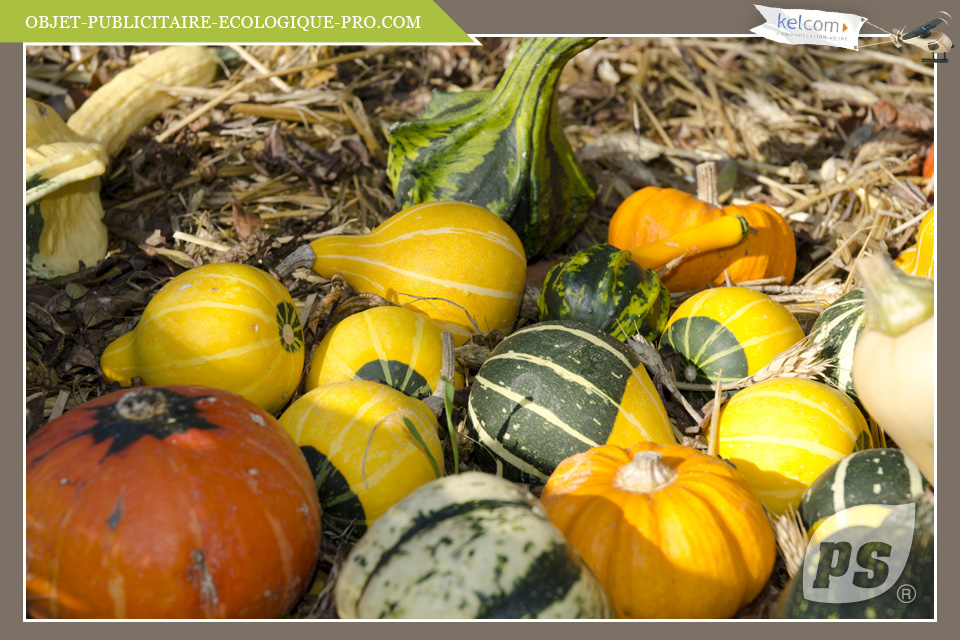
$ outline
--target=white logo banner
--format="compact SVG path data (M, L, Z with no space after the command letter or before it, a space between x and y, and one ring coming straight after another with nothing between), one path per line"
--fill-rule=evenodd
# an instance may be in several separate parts
M780 43L797 45L806 44L834 46L848 49L857 50L860 30L866 19L857 15L842 13L813 10L783 9L754 5L767 22L752 29L751 32Z

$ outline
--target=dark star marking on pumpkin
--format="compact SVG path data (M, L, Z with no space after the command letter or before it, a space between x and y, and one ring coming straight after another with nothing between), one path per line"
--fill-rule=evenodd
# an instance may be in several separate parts
M357 540L366 530L366 517L363 505L351 488L346 478L324 454L311 446L301 446L301 450L314 477L321 509L324 534L334 538L344 537L350 540Z
M298 351L303 347L304 339L302 327L295 306L288 302L284 301L277 305L276 320L278 324L278 330L282 347L287 351L293 353Z
M94 424L89 428L79 431L31 461L30 465L37 463L58 448L75 439L91 436L94 446L109 440L110 444L101 461L124 450L141 439L149 436L160 440L195 429L210 430L220 427L203 418L196 404L207 396L189 397L160 387L131 390L113 404L79 410L94 414ZM156 409L165 402L162 411Z

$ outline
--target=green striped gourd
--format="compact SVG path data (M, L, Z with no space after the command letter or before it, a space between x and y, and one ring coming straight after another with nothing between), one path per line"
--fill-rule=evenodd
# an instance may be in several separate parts
M856 289L840 297L826 308L817 319L810 331L808 339L810 343L819 345L820 356L831 363L824 373L824 380L844 392L860 404L853 382L852 371L854 348L864 326L864 290Z
M545 254L566 242L583 222L594 199L594 189L577 160L561 128L557 102L557 88L562 68L574 55L595 43L599 38L524 38L496 89L481 92L435 93L421 119L392 125L389 131L390 144L387 171L397 202L402 207L437 200L462 200L485 207L507 221L519 236L529 259Z
M452 334L457 346L464 344L476 331L471 317L483 332L495 329L505 334L511 330L517 316L525 287L526 261L520 241L509 225L486 209L464 202L434 202L409 207L391 217L368 234L360 236L331 236L320 238L296 250L277 267L282 276L299 267L308 267L327 279L339 272L355 290L377 294L391 302L422 314L434 321L441 329Z
M343 566L333 589L340 618L471 619L563 618L612 618L610 604L599 582L549 519L538 501L512 483L488 474L473 472L437 479L417 489L381 516L355 546Z
M563 320L584 323L608 333L621 342L639 333L651 343L658 340L669 315L670 294L653 271L636 264L628 250L620 250L608 244L600 244L578 252L552 268L546 277L538 303L540 321Z
M435 416L425 404L394 389L372 381L350 381L327 384L304 394L284 412L279 421L301 449L315 478L322 511L323 530L328 536L356 540L383 512L413 490L443 474L443 457L438 435L439 426Z
M817 478L803 494L799 508L801 519L808 532L812 532L823 519L849 508L865 505L897 505L918 500L930 485L915 463L900 450L889 448L880 448L855 452L830 466Z
M148 385L188 384L209 386L238 393L272 414L287 404L299 383L304 365L304 336L297 311L289 294L280 282L264 271L250 266L232 263L215 263L193 268L171 279L147 305L135 328L108 345L101 357L101 369L108 380L130 387L133 377L139 377Z
M421 315L402 307L379 306L351 315L337 323L323 338L311 359L304 388L310 390L329 383L353 380L372 380L381 382L413 397L429 396L439 385L442 365L441 331L435 323ZM459 385L464 384L461 375Z
M646 371L635 353L612 337L590 326L577 323L553 321L531 325L509 336L498 345L481 367L473 383L468 403L471 434L479 442L477 462L481 468L515 481L544 483L562 460L602 444L630 446L640 441L674 445L676 440L663 404Z
M877 543L890 538L902 545L909 540L910 546L903 571L883 593L857 602L820 602L804 596L804 571L808 574L806 578L811 585L815 584L820 560L818 549L811 544L803 568L784 586L775 609L775 617L789 619L933 619L935 611L934 502L925 496L916 502L913 515L899 510L888 514L879 528L872 526L847 527L831 533L824 541L838 544L832 550L831 566L848 566L848 572L859 572L867 587L884 583L892 570L890 560L896 549L876 548Z
M795 317L781 305L763 293L743 287L721 287L703 291L684 301L676 310L667 323L659 345L660 349L680 355L685 368L683 375L687 382L715 385L718 380L723 384L732 383L756 373L770 362L775 356L804 338L804 333Z

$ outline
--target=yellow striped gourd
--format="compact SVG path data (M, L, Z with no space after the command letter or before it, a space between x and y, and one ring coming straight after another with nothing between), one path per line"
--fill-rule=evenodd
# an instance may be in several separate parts
M321 238L297 250L282 262L277 271L285 274L302 265L327 278L338 272L355 289L376 294L424 315L453 335L458 347L476 332L467 315L473 318L482 331L495 329L508 334L515 321L525 287L526 259L519 238L508 224L492 213L476 205L457 202L433 202L412 206L396 214L368 234L361 236L336 236Z
M667 323L660 341L660 349L679 353L686 368L684 374L686 381L714 385L719 378L724 385L754 374L765 366L778 354L804 338L804 333L795 317L784 307L762 292L742 287L721 287L700 292L682 303Z
M271 413L279 411L289 401L299 382L304 366L304 338L298 315L289 294L280 282L264 271L246 265L223 263L205 265L188 270L169 281L148 304L135 328L109 345L101 357L101 368L108 379L129 387L132 377L139 376L147 385L192 384L211 386L239 394Z
M432 411L422 402L385 385L370 381L348 381L321 386L303 395L284 412L279 421L300 447L315 477L322 510L324 534L355 539L389 507L418 487L443 475L443 457L438 434L439 425ZM414 437L410 425L418 435Z
M799 378L774 378L751 386L739 392L723 406L719 415L717 454L734 465L756 490L767 509L776 515L783 514L788 507L797 508L805 490L830 466L853 452L873 447L873 443L867 423L853 401L844 393L826 384Z
M350 316L341 321L324 336L312 358L305 383L306 391L329 383L353 380L377 380L413 397L428 395L435 391L440 381L442 362L441 332L438 326L428 318L402 307L382 306L372 308ZM459 381L450 380L458 386L463 386L463 377L458 375Z

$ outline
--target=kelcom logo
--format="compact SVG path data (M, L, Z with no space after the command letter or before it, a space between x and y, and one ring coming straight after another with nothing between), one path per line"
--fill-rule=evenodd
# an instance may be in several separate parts
M811 19L803 20L802 14L795 18L791 18L787 15L778 12L778 20L777 27L783 29L832 33L840 33L844 32L848 29L847 25L838 21L827 21L816 19Z

